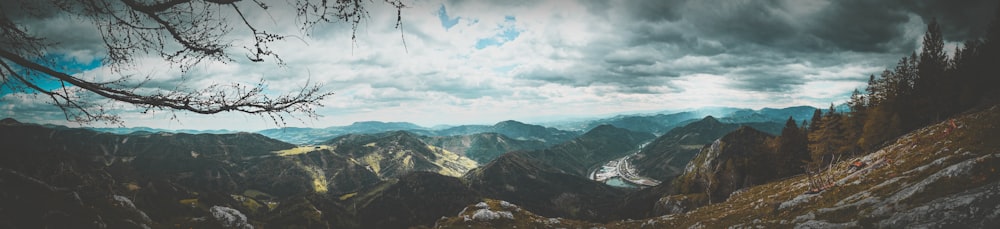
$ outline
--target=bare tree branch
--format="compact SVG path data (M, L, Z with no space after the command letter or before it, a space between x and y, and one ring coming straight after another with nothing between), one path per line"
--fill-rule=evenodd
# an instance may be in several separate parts
M180 90L186 86L177 84L174 90L139 91L140 87L150 79L129 86L130 76L126 75L107 82L97 82L76 77L54 68L58 64L48 49L54 45L43 37L34 37L15 21L0 11L0 77L2 85L19 92L35 92L45 95L62 110L68 120L83 123L97 121L121 123L120 117L110 113L106 105L82 99L80 93L87 93L149 110L155 109L192 112L200 114L214 114L222 112L238 112L267 116L277 123L284 120L284 115L303 113L315 118L314 107L321 106L320 101L334 94L306 82L298 91L274 97L264 93L265 81L250 85L234 83L212 85L196 91ZM63 0L47 2L54 8L68 14L90 19L98 29L107 52L101 63L111 68L113 74L120 74L135 66L138 58L155 55L184 72L205 60L227 62L232 61L228 52L232 44L223 38L232 30L231 25L248 29L253 39L253 47L244 47L249 53L245 55L251 62L264 62L267 56L283 64L277 53L267 45L282 40L288 36L265 31L254 25L245 14L240 0L167 0L153 1L131 0ZM352 27L351 39L355 39L358 26L368 15L367 7L371 0L295 0L293 4L302 30L310 30L319 23L349 23ZM401 10L406 6L399 0L383 0L388 5L397 9L396 28L401 30L402 22ZM37 82L42 79L61 82L64 86L57 90L42 88ZM260 0L253 0L251 5L266 11L272 8ZM236 12L235 19L218 13L226 7Z

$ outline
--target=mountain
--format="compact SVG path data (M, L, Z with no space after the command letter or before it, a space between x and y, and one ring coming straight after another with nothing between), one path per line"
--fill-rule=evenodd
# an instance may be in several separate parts
M466 135L480 133L498 133L514 139L523 140L532 140L544 142L548 146L555 145L570 140L579 135L579 132L561 130L554 128L537 125L527 124L517 121L509 120L497 123L491 126L479 125L468 125L453 127L432 132L436 136L443 136Z
M787 120L788 117L791 117L795 120L800 123L804 120L809 120L812 118L812 114L817 108L810 106L797 106L793 107L790 107L778 109L770 108L763 108L758 112L767 117L770 117L772 121L779 121Z
M737 109L721 116L720 121L730 123L751 123L774 122L784 122L790 117L791 117L798 122L811 119L813 113L817 108L809 106L796 106L794 107L790 107L777 109L773 108L763 108L759 110L745 109Z
M435 221L446 215L450 215L459 212L467 205L480 201L481 197L457 178L428 172L413 172L402 176L397 179L388 180L361 192L351 199L356 208L361 228L406 228L414 226L432 226Z
M767 133L779 133L783 125L771 122L738 124L734 123L724 123L711 116L706 116L701 120L673 129L649 143L637 154L629 159L641 175L667 182L675 176L680 175L687 164L699 151L705 145L711 143L717 139L745 125L757 128L771 130Z
M428 131L428 129L411 123L403 122L388 122L367 121L363 122L356 122L346 126L335 126L324 128L311 128L289 127L263 130L256 132L268 137L296 144L317 144L342 135L351 134L370 134L401 130L415 132Z
M507 152L525 150L535 150L547 148L545 143L537 140L524 140L514 139L501 134L493 133L476 133L478 134L443 136L421 136L421 140L426 143L467 157L481 164L485 164L499 156Z
M376 134L351 134L338 137L323 143L331 147L336 154L351 158L367 168L383 179L401 176L414 171L423 171L434 172L455 177L460 176L469 170L478 166L478 163L468 158L441 148L425 144L417 135L404 131L395 131Z
M548 165L555 169L568 174L586 177L589 171L612 159L623 157L635 151L644 143L655 137L651 134L631 131L609 125L601 125L574 139L544 150L525 152L518 152Z
M403 122L379 122L375 121L357 122L347 126L338 126L323 128L307 128L289 127L264 130L257 132L265 136L296 144L320 144L330 139L349 134L372 134L395 131L405 131L424 136L446 136L469 135L483 133L498 133L514 139L523 140L533 140L545 142L548 147L576 137L580 133L572 131L567 131L536 125L527 124L510 120L491 125L466 125L450 127L442 129L434 129L422 127L415 124Z
M768 161L773 160L779 155L772 155L777 150L774 141L775 137L747 126L743 126L713 142L711 145L703 147L696 157L688 163L683 174L674 181L674 186L683 194L706 194L709 202L721 202L726 200L730 194L740 189L768 182L777 178L773 164Z
M616 127L627 129L633 131L651 133L659 135L668 131L685 121L698 118L703 116L696 112L683 112L666 114L644 115L621 115L610 118L594 120L578 124L575 128L586 130L592 129L601 125L612 125Z
M955 127L944 121L913 131L893 140L884 147L866 155L839 161L812 175L805 174L758 184L731 193L726 200L687 210L684 214L654 214L650 217L638 220L624 220L601 223L562 219L550 219L551 215L540 216L534 211L486 206L492 211L511 211L513 216L509 218L476 219L466 212L439 220L437 228L480 228L492 225L515 225L519 227L566 227L639 228L643 227L672 228L772 227L783 228L905 228L916 227L993 228L1000 225L1000 197L1000 174L996 173L996 165L1000 164L999 142L993 140L1000 132L1000 105L983 109L954 117ZM757 154L754 148L765 147L751 140L768 138L766 134L746 128L720 140L719 146L706 148L705 159L698 162L713 164ZM672 196L648 203L662 209L679 209L678 202L709 202L690 194ZM713 183L716 188L743 183L747 178L732 179L724 177L740 174L717 175ZM817 193L810 192L811 183L829 181L832 185ZM854 161L866 162L866 166L860 169L849 168ZM743 146L726 149L733 139ZM500 201L486 200L491 204Z
M271 220L299 219L321 206L328 217L351 217L344 207L324 196L337 193L354 192L378 182L377 176L348 158L336 155L328 150L298 147L256 134L245 133L227 134L179 134L167 133L118 135L82 129L64 128L55 129L33 124L24 124L9 119L0 121L0 144L4 149L0 155L0 185L7 188L0 190L0 225L24 228L51 227L112 227L116 228L177 226L182 227L239 227L268 225Z
M772 108L765 108L758 110L727 107L708 107L683 111L667 111L655 114L644 114L620 115L608 118L573 122L553 123L552 126L569 130L588 130L600 125L607 124L639 132L644 132L662 135L674 128L689 124L706 116L719 117L720 122L733 123L757 123L776 122L783 123L790 115L799 122L810 119L815 108L808 106L799 106L776 109Z
M547 216L594 220L606 220L615 201L623 196L626 191L578 176L565 173L535 159L529 157L522 153L509 153L501 156L489 163L466 174L463 178L468 181L470 187L486 197L505 200L522 206L527 209Z
M503 155L483 166L469 171L464 177L469 183L470 187L487 197L506 200L545 215L582 219L601 220L609 219L612 207L617 199L622 197L626 191L590 180L585 177L590 169L609 160L626 155L644 142L652 138L651 134L634 132L604 124L572 140L544 150L511 152Z
M132 127L130 128L85 128L95 131L108 133L119 134L123 135L137 132L144 133L142 132L155 133L160 132L175 133L198 134L223 134L236 133L239 131L223 130L225 129L215 130L202 130L180 129L175 130L173 129L165 129L145 127Z

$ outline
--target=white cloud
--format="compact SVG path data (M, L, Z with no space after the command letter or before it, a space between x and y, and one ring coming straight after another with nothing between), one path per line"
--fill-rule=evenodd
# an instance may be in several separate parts
M262 29L296 36L270 45L287 64L251 63L244 57L248 31L233 30L232 63L205 62L184 74L156 57L142 58L126 74L151 77L145 90L168 89L181 82L193 91L217 83L254 83L263 78L270 93L293 92L307 82L323 84L336 94L321 103L319 120L290 121L287 125L324 127L366 120L408 121L426 125L476 123L490 123L510 119L533 121L637 111L680 109L705 106L774 107L801 105L824 106L831 102L843 102L852 89L862 87L869 74L876 74L910 50L901 48L878 51L853 51L816 35L821 33L805 29L832 18L821 18L834 1L787 1L774 5L756 5L768 13L745 19L738 18L747 10L730 4L676 1L641 4L631 1L594 2L536 1L527 2L433 1L412 1L403 12L403 30L395 29L395 8L376 2L368 19L357 29L357 39L352 41L349 24L318 25L307 37L295 27L296 19L286 6L277 5L266 15L259 10L245 7L250 19ZM157 111L152 114L138 114L131 110L120 110L128 125L179 128L223 128L249 130L275 127L265 118L230 113L211 116ZM883 46L904 46L922 35L922 20L914 14L908 14L897 37L886 38ZM119 75L104 67L77 74L85 79L110 80ZM66 55L83 62L101 54L85 48L67 50ZM10 105L36 107L36 101L10 100L2 112L20 110ZM445 28L438 14L443 6L455 24ZM495 39L495 44L477 50L478 40ZM746 25L773 25L778 27L767 30ZM517 31L516 36L504 36L504 29Z

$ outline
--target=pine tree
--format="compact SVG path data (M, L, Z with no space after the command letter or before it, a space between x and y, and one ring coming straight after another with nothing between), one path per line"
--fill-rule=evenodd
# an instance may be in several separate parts
M907 129L914 129L921 125L934 120L940 119L942 115L950 110L948 102L954 98L953 93L953 80L946 80L944 74L948 64L948 57L944 50L944 43L941 29L936 19L932 19L927 26L927 31L923 38L923 45L917 66L916 96L914 110L916 116L914 120L907 124Z
M881 93L882 91L876 80L875 74L870 75L866 89L867 95L867 99L866 103L870 106L878 106L881 102L881 97L882 99Z
M809 128L808 129L810 132L818 130L822 123L821 124L822 118L822 112L820 109L816 109L814 112L809 124Z
M778 177L784 177L797 174L804 172L801 166L809 160L810 156L808 149L808 140L806 135L796 124L795 120L790 116L778 139L777 156L778 165L775 165Z
M845 126L843 122L843 115L837 113L833 104L831 104L827 114L822 117L821 125L815 130L808 134L809 143L808 148L811 155L811 161L813 166L817 166L822 164L829 160L829 155L838 155L844 152L843 148L848 145Z

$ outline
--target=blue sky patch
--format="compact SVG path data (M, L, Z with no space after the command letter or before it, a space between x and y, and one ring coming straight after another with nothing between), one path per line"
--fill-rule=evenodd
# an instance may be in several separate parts
M506 16L503 24L498 25L498 32L495 36L491 37L484 38L477 40L475 47L478 49L483 49L490 46L500 46L507 42L511 41L515 39L519 36L520 32L515 26L516 22L516 17L512 16Z
M46 66L56 70L71 75L94 69L100 67L102 60L96 58L89 62L77 62L74 58L61 54L55 54L45 57L56 61L55 66ZM59 88L63 86L63 82L48 75L36 75L34 76L22 75L26 77L36 85L45 90L50 90ZM0 96L13 93L12 88L27 87L19 81L11 79L10 84L0 87ZM27 93L38 93L30 89L29 88ZM46 65L44 62L38 62ZM16 66L11 66L16 69Z
M438 18L440 19L442 27L443 27L447 30L446 31L457 24L460 18L461 17L457 17L451 18L447 13L447 11L444 5L442 4L438 12Z

